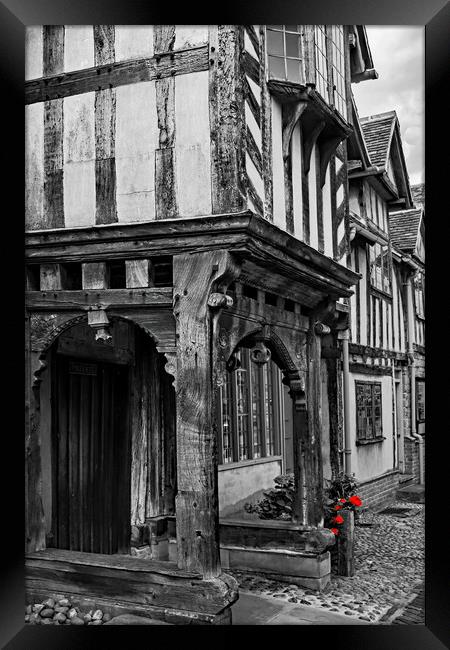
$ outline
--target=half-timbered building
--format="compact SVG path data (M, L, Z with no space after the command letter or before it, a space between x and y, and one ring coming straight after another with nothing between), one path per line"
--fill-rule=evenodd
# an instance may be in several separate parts
M146 612L166 621L228 623L237 593L236 582L221 569L221 545L223 566L267 567L286 550L282 571L292 579L319 589L329 582L332 533L323 527L323 481L343 465L343 404L348 408L348 382L342 382L341 346L348 358L349 299L363 269L351 269L347 139L355 119L349 84L376 77L363 26L71 26L27 27L26 76L26 216L27 312L26 549L27 592L31 598L54 592L121 611ZM219 509L228 516L282 471L294 471L296 490L292 520L283 524L219 523ZM388 292L377 270L363 299L382 304L383 326L368 335L363 326L355 345L387 348ZM393 190L385 176L374 183L384 202ZM381 207L375 230L381 246L387 216Z
M414 316L413 279L417 274L417 287L421 281L423 259L419 263L412 258L418 255L422 210L414 207L401 141L399 124L395 111L359 119L354 105L354 132L349 143L349 182L350 192L351 248L350 267L362 275L350 300L351 314L349 374L350 378L350 414L351 467L360 483L359 490L368 505L378 505L394 497L399 486L424 480L416 465L423 467L422 439L416 435L413 401L416 390L415 367L420 364L421 347L423 332L423 302L416 300L421 311Z

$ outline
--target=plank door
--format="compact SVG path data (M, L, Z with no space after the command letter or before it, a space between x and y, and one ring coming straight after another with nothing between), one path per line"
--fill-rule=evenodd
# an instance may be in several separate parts
M53 501L54 505L53 528L54 544L57 548L96 553L125 553L129 552L130 530L130 469L128 407L129 384L127 367L114 364L98 363L57 355L55 379L53 394Z

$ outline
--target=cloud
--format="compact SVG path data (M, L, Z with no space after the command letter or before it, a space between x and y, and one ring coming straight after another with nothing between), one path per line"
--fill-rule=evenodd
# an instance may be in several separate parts
M424 182L424 28L415 26L367 26L367 33L375 68L380 76L377 80L363 82L352 86L360 117L395 110L399 120L408 172L412 184Z

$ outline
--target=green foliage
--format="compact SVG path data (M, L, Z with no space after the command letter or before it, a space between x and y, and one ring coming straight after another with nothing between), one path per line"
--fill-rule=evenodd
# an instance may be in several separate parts
M248 502L244 506L246 512L257 514L260 519L267 519L292 520L292 508L294 497L294 474L278 475L274 480L275 488L264 492L264 498L253 504Z
M356 494L357 482L354 477L354 475L347 475L343 472L341 472L336 477L331 480L325 480L329 484L325 490L325 493L329 500L334 501L334 502L341 498L347 499Z

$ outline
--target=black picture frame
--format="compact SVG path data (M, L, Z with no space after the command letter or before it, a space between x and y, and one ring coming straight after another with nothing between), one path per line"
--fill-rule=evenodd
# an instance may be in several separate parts
M3 413L2 458L2 540L7 544L2 556L4 565L0 582L0 640L2 647L14 649L54 648L127 647L143 635L144 643L155 643L155 634L166 644L176 643L180 637L188 643L187 635L215 641L218 636L226 643L243 634L237 627L192 627L186 631L178 626L152 629L151 639L146 627L97 628L101 632L69 627L67 633L34 626L24 626L24 586L23 515L24 489L22 416L24 409L21 389L24 383L23 368L23 279L24 113L24 26L35 24L156 24L176 21L180 24L201 24L212 22L211 7L191 4L175 9L167 3L158 4L140 0L4 0L0 5L0 75L1 101L5 114L2 132L2 290L2 341ZM388 25L424 25L426 37L426 175L427 209L429 229L427 235L427 368L428 432L426 462L427 484L425 625L314 626L293 631L295 644L341 648L432 650L450 647L449 596L450 583L448 538L444 532L448 507L447 459L443 445L448 435L448 417L444 409L449 397L447 328L441 326L448 314L448 299L443 289L448 285L447 253L444 249L447 239L443 226L447 224L448 149L443 136L448 133L446 93L449 78L448 45L450 7L444 0L383 0L356 3L352 0L289 0L275 2L226 3L215 6L216 22L251 23L292 22L294 17L305 23ZM249 632L271 643L286 643L285 632L274 627L257 627ZM448 370L441 379L440 369Z

